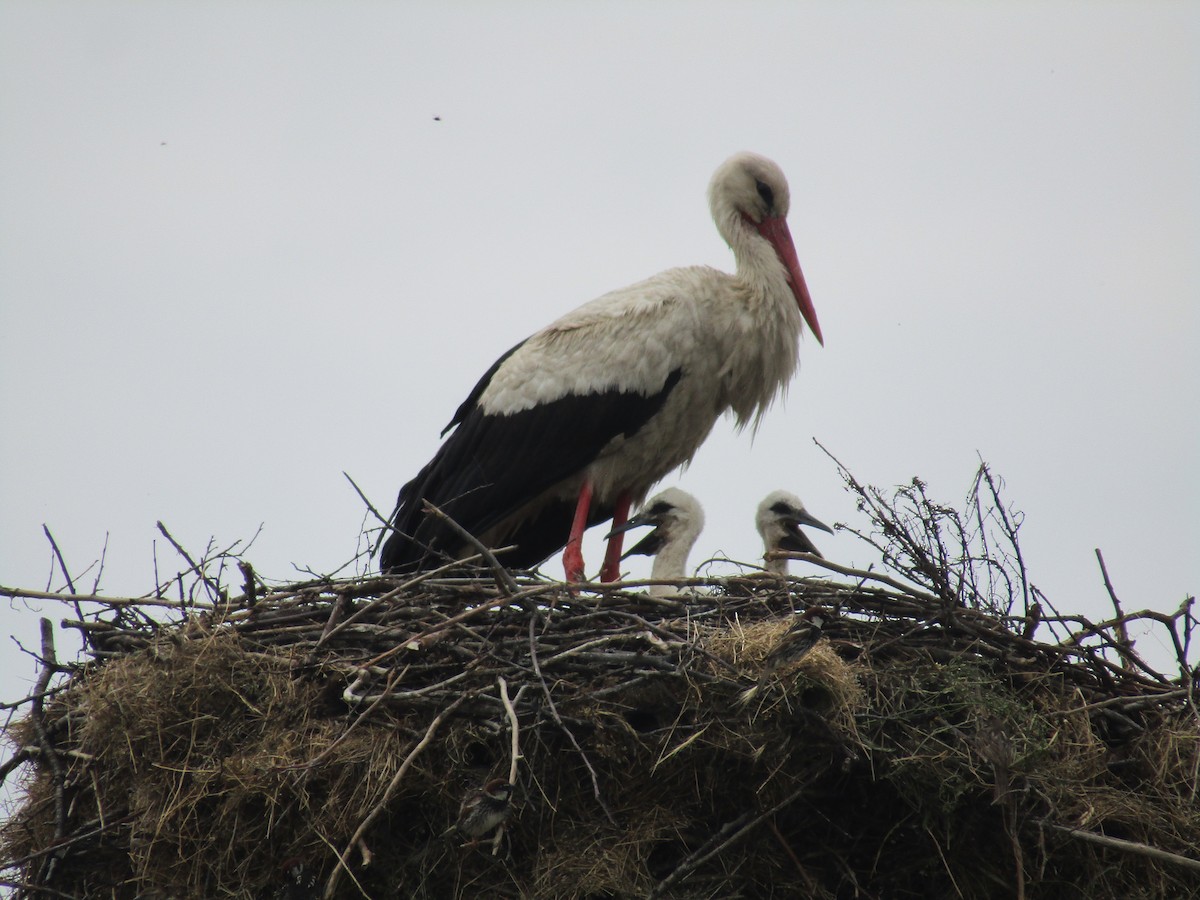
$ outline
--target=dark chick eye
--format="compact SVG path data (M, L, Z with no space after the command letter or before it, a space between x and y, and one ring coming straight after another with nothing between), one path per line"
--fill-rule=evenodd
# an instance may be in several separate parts
M773 192L771 188L767 184L760 180L756 180L756 188L759 195L765 203L768 209L772 209L774 205Z
M671 504L665 501L659 501L653 505L649 511L650 514L654 516L662 516L670 512L673 508Z

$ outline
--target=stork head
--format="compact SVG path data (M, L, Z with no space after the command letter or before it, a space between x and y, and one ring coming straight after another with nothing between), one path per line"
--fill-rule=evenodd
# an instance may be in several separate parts
M712 214L721 234L734 250L740 270L749 263L745 235L751 240L756 238L766 242L785 271L788 285L803 317L819 343L823 344L823 338L812 301L805 282L786 220L790 205L790 195L787 180L777 164L763 156L743 151L726 160L713 175L709 187L709 200Z
M653 526L654 530L627 551L622 558L637 555L655 556L668 543L683 543L689 550L704 527L704 514L701 506L694 496L677 488L668 488L645 503L639 513L620 526L612 530L607 537L641 526Z
M808 513L800 499L791 493L780 490L771 493L759 504L756 516L756 525L764 543L765 553L779 550L811 553L819 557L823 556L805 533L800 530L801 525L818 528L832 534L832 529Z

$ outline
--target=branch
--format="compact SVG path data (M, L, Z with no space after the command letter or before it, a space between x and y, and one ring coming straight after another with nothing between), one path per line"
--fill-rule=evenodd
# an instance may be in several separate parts
M508 780L509 784L516 784L518 761L522 758L519 751L519 726L515 710L509 696L507 683L502 675L497 677L501 699L508 717L512 733L511 738L511 759Z
M1165 851L1146 844L1122 839L1048 822L1040 822L1041 827L1069 835L1091 843L1183 866L1196 871L1200 871L1200 860Z
M1132 643L1129 638L1127 626L1127 618L1122 609L1108 574L1102 553L1098 547L1094 551L1100 566L1104 584L1114 607L1117 616L1114 626L1117 636L1117 649L1124 668L1131 670L1135 667L1130 655L1132 648Z
M44 533L51 545L53 551L67 584L69 592L73 595L77 593L73 580L68 570L60 550L55 540L47 526L43 523L43 529Z
M846 567L810 553L777 550L766 553L766 558L782 558L806 561L838 573L863 580L877 581L913 597L932 602L940 602L940 598L905 584L885 575L879 575L872 572Z
M460 696L438 714L430 724L423 737L408 754L386 788L382 797L358 827L340 855L337 863L327 882L323 897L327 900L333 900L341 873L344 869L348 872L347 861L354 848L358 846L365 833L382 812L415 759L429 744L442 723L469 695Z
M738 840L744 837L766 819L792 803L809 787L810 779L773 806L756 816L752 812L748 812L726 824L704 844L683 861L665 878L656 885L649 895L651 899L662 896L664 891L673 883L682 879L702 864Z
M207 587L213 592L213 599L214 603L221 598L222 593L220 587L210 579L200 566L190 556L187 552L172 536L161 521L157 521L156 525L161 534L167 539L178 553L186 560L190 567Z
M509 696L507 683L503 676L498 675L497 679L501 701L508 717L511 729L510 769L507 782L511 785L515 785L517 776L518 762L521 758L519 748L519 728L517 716L511 700ZM492 856L497 855L499 850L504 830L503 828L497 828L492 842Z
M536 615L529 615L529 643L532 667L540 683L553 719L566 736L582 760L590 775L595 798L611 824L616 825L616 821L601 796L597 775L588 758L578 743L576 739L559 714L548 686L543 675L538 661L534 634Z
M442 520L458 535L469 543L483 558L491 569L496 580L498 587L509 596L519 592L520 588L510 572L501 565L492 551L452 518L426 499L423 503L426 510Z
M33 691L30 716L44 762L51 770L54 789L55 826L53 844L60 844L67 834L67 810L65 794L65 775L61 760L49 739L44 722L44 700L49 683L58 667L53 638L53 625L50 619L40 618L42 668ZM39 880L48 880L59 857L55 856L48 859L44 873Z

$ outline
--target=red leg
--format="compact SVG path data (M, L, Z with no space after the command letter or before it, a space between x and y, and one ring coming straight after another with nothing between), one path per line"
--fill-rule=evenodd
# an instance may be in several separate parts
M600 577L602 582L610 582L618 580L620 573L620 565L623 546L624 532L619 532L611 537L607 546L605 558ZM617 499L612 520L612 528L618 528L627 522L631 503L631 498L629 492L622 492Z
M569 537L563 555L563 565L566 579L571 582L584 582L584 563L581 550L582 537L587 524L593 490L590 481L585 480L580 491Z

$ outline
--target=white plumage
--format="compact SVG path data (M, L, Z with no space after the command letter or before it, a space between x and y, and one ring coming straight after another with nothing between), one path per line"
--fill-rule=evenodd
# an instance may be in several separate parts
M735 275L704 267L674 269L593 300L558 319L509 351L480 380L446 428L454 430L430 463L402 489L380 563L386 571L421 568L473 552L448 526L423 514L423 499L435 504L489 546L517 545L504 560L512 566L534 566L565 543L564 565L570 579L584 577L579 544L583 529L612 517L617 527L653 484L692 457L722 413L732 411L739 427L758 420L796 371L802 320L822 339L786 222L790 199L787 182L777 164L756 154L740 153L719 166L709 185L709 202L715 223L735 254ZM617 577L621 538L619 530L610 542L601 575L607 580Z
M686 578L689 573L687 564L688 556L705 524L703 508L693 495L673 486L661 492L647 501L639 512L622 525L614 528L609 537L636 527L653 526L653 530L627 551L622 558L634 555L648 555L653 557L651 580L671 581ZM653 584L648 591L651 596L673 596L679 588L668 584Z
M767 495L760 503L756 512L756 526L764 544L764 552L767 557L774 551L806 552L822 558L822 554L805 533L799 529L801 525L818 528L832 534L832 529L808 513L800 499L787 491L777 490ZM782 575L788 574L789 560L785 558L766 558L764 567L767 572Z

